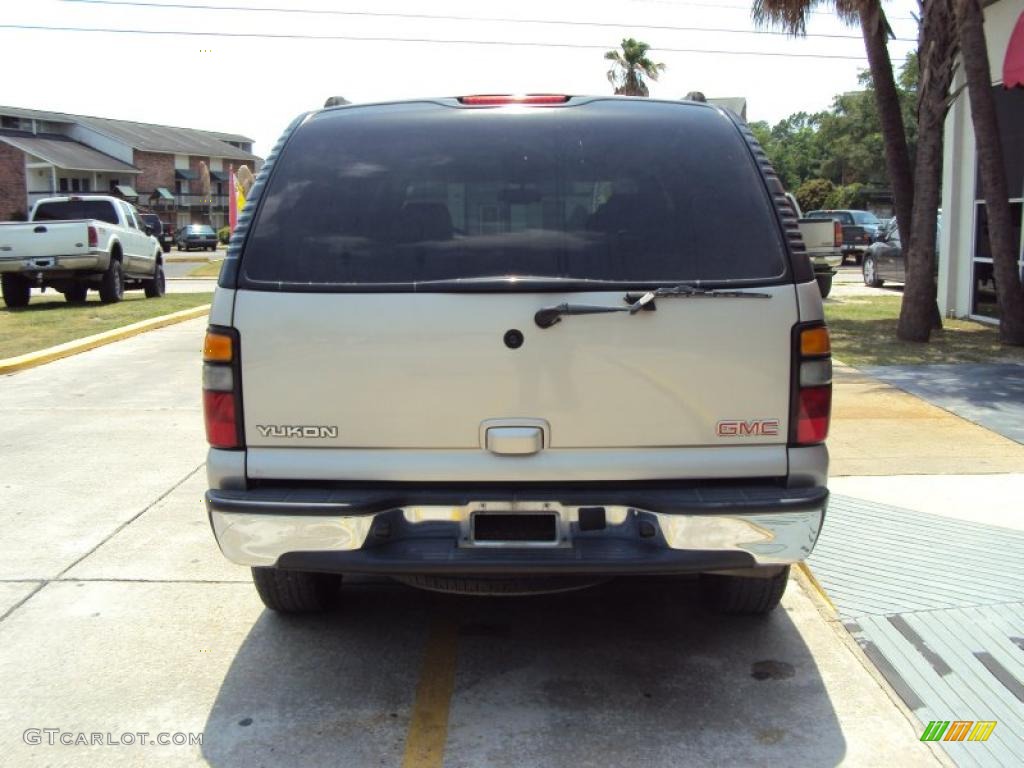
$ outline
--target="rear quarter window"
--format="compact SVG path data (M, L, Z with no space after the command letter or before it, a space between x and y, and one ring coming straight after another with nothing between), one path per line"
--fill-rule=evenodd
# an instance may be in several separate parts
M601 100L581 105L544 109L468 109L428 103L409 103L321 112L298 128L283 150L259 204L241 259L240 284L250 288L328 290L380 286L409 289L428 281L517 275L633 283L773 281L787 276L786 256L776 215L747 145L732 121L706 106Z

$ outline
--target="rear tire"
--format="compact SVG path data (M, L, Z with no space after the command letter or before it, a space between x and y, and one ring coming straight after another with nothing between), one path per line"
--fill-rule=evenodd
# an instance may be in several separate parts
M270 567L252 567L252 576L257 591L266 608L283 613L314 613L326 611L336 603L342 579L341 574L329 574L286 570Z
M103 303L116 303L121 301L124 295L125 285L123 267L119 259L112 256L107 270L103 273L99 288L99 292L100 298Z
M703 596L706 607L713 612L726 615L766 615L778 606L786 589L790 570L790 566L786 566L774 576L764 578L716 574L702 574L700 579Z
M878 288L882 287L884 281L878 277L877 262L873 256L868 255L863 259L862 270L864 284L869 287Z
M155 267L154 278L142 282L146 298L158 298L163 296L166 291L166 281L162 263L158 262Z
M63 292L65 298L68 303L75 304L81 304L86 302L88 290L88 286L83 283L76 283Z
M2 297L7 307L12 308L21 308L25 307L29 304L31 293L31 283L26 279L20 275L10 274L5 274L0 281L2 284Z

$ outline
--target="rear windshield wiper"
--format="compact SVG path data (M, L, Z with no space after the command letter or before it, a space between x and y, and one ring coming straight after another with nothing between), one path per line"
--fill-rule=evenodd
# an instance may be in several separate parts
M563 315L582 315L621 312L633 314L641 310L650 311L654 309L654 305L648 306L642 305L626 306L588 305L563 303L558 305L542 308L535 313L534 318L536 324L542 329L550 327L560 322Z
M771 294L737 290L710 289L687 284L680 284L674 286L662 287L640 294L627 293L623 298L629 306L579 305L566 303L541 309L536 312L534 318L536 324L541 328L548 328L560 322L562 316L596 314L618 312L627 312L632 315L640 311L652 311L656 309L653 299L667 297L750 298L771 298Z
M649 306L653 309L653 301L657 298L671 297L740 298L752 298L769 299L773 296L768 293L739 290L710 289L690 284L679 284L674 286L661 287L641 294L627 293L624 298L634 311Z

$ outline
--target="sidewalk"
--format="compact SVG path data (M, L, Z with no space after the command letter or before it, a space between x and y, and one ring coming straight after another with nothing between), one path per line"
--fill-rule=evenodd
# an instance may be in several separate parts
M835 368L832 422L828 443L831 456L830 474L834 476L974 474L1024 472L1024 446L850 367L837 363Z
M832 457L831 503L823 531L809 564L837 610L842 623L924 727L931 720L997 721L991 736L985 743L939 742L959 765L1024 765L1024 445L851 368L837 364L830 450Z

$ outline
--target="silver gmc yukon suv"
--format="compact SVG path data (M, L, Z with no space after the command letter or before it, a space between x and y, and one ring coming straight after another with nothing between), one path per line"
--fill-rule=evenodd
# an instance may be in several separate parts
M479 96L335 107L302 115L289 126L264 165L228 248L204 346L204 408L209 443L207 508L215 537L226 558L251 567L256 588L267 607L289 612L321 610L333 602L345 574L378 574L433 590L512 594L564 589L623 575L694 575L710 607L726 613L766 613L780 603L791 565L809 556L821 529L828 499L826 438L832 401L830 345L817 284L784 189L748 129L732 115L706 104L625 98L547 96Z

